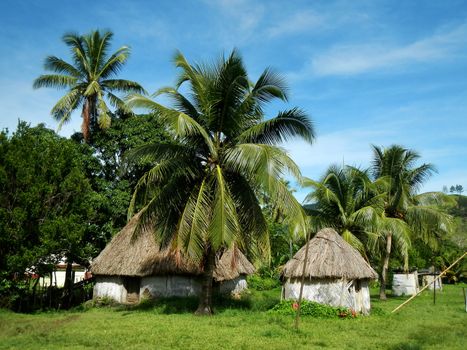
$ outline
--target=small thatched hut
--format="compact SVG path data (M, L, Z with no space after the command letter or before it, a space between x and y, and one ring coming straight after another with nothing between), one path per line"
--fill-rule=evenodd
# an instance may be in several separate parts
M397 296L410 295L414 295L418 293L419 287L418 274L416 270L412 272L408 272L406 273L402 272L393 274L392 291L392 295Z
M160 249L152 233L148 230L144 230L138 235L134 235L139 216L137 213L129 222L111 241L92 263L91 270L96 279L96 284L94 288L94 297L110 297L119 302L138 302L141 295L152 297L161 296L184 296L197 295L201 290L201 282L200 278L202 271L199 265L195 264L167 249ZM237 293L246 288L246 275L256 272L254 267L238 249L232 249L227 251L217 260L214 275L214 281L221 293Z
M334 306L344 306L365 314L369 313L370 307L369 280L377 278L377 274L363 258L357 250L352 247L339 236L335 230L326 228L318 232L315 237L308 242L309 248L303 292L304 299ZM285 266L282 272L282 277L285 281L282 292L285 299L298 299L305 257L305 244Z

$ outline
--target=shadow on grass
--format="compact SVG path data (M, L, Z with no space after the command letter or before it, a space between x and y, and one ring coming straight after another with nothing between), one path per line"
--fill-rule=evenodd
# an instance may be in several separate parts
M193 314L197 309L199 300L198 297L171 297L163 298L143 299L137 304L120 304L109 298L105 297L96 299L90 300L72 309L73 312L86 312L93 309L102 309L106 308L118 312L122 312L122 315L127 315L133 312L144 312L160 314ZM273 307L279 301L280 291L274 289L272 290L259 292L254 290L251 290L243 294L239 299L235 299L229 296L217 294L213 295L213 305L214 313L217 314L226 312L233 313L237 311L266 311Z
M139 304L129 305L121 305L116 307L115 311L129 311L148 312L160 314L192 314L197 310L199 299L196 297L170 297L166 298L144 299ZM248 296L238 300L223 296L214 296L213 301L213 308L215 313L221 313L227 310L252 310L252 301Z
M273 307L279 300L280 296L280 291L273 289L274 290L260 292L251 290L241 295L241 298L235 299L225 295L213 294L213 305L214 313L218 314L226 312L245 311L266 311ZM195 312L198 306L199 301L198 297L169 297L165 298L143 299L139 304L129 305L121 305L116 307L116 311L130 311L149 312L161 314L183 314L187 313L191 314Z

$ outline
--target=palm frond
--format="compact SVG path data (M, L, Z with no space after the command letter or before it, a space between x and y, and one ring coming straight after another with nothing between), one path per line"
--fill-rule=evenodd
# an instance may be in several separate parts
M191 136L200 136L211 153L213 157L217 157L217 151L212 142L211 138L203 127L195 120L186 114L166 107L156 102L145 96L135 94L130 96L126 100L126 102L129 107L135 107L148 109L152 112L157 114L163 125L167 126L169 129L177 138L182 139Z
M256 143L275 144L288 141L293 138L299 137L310 143L314 142L315 134L314 128L306 113L296 108L290 110L282 112L281 111L277 117L257 124L242 132L238 137L238 142L245 143Z
M262 102L268 102L275 98L278 98L282 100L287 101L287 91L288 89L285 83L285 79L279 74L275 72L270 68L266 68L263 72L256 83L252 90L252 94L259 100Z
M192 118L198 121L199 114L197 110L190 101L177 90L171 87L165 87L156 91L153 96L155 97L163 94L166 95L173 101L175 109L179 110L190 116Z
M230 247L238 240L240 233L240 227L235 206L235 203L232 197L227 183L225 180L222 169L218 166L214 169L215 175L215 187L214 191L215 195L212 211L212 219L209 228L209 241L214 249L217 251L220 247Z
M89 61L86 56L86 51L84 47L84 40L83 36L81 36L75 33L66 33L62 39L69 48L70 48L75 66L77 67L79 71L85 73L88 79L89 78L92 70L91 69Z
M248 252L248 255L253 257L258 260L264 260L269 261L270 257L270 245L268 227L256 194L249 181L239 174L228 173L228 182L231 189L232 196L236 204L239 221L241 228L240 233L241 239L237 244L242 250Z
M56 73L62 74L65 73L75 78L83 78L83 72L81 72L77 69L71 64L55 56L48 56L45 60L44 66L45 70L52 71Z
M121 79L109 79L101 81L101 84L104 88L109 90L110 91L115 91L125 93L132 93L145 94L146 92L142 86L138 83L133 81Z
M126 46L122 46L110 56L108 60L104 63L102 67L96 76L106 80L110 76L118 74L121 69L128 59L130 55L130 49Z
M183 249L194 261L201 262L203 257L204 251L208 237L209 228L211 221L211 213L210 208L213 206L211 194L213 190L210 179L204 178L199 186L195 186L192 191L180 218L180 222L177 231L177 245Z
M59 100L54 106L51 111L52 116L57 120L60 121L60 127L64 123L68 122L71 114L75 109L77 109L82 102L83 99L81 93L78 89L73 89L61 98Z
M225 151L224 160L226 166L234 172L238 172L249 178L255 177L259 179L268 179L271 177L279 178L289 174L293 175L296 179L301 180L301 174L299 168L287 154L285 151L278 147L262 144L248 143L244 143L231 148Z
M65 88L73 88L76 84L78 80L74 77L66 75L55 75L48 74L39 76L33 83L33 88L36 89L44 87Z

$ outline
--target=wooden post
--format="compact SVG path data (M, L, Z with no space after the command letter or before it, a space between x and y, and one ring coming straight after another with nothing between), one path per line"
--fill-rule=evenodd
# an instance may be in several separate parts
M467 313L467 300L466 291L464 287L462 288L463 290L464 300L465 306L465 310Z
M417 296L423 291L429 287L432 283L436 283L437 280L441 278L444 274L454 266L460 261L467 255L467 252L463 252L465 253L460 257L453 263L435 278L418 292L410 298L393 310L392 313L393 313L397 311L412 300Z
M305 275L307 262L308 258L309 244L311 234L311 230L308 230L306 240L305 255L301 279L301 283L299 295L298 304L295 321L295 328L298 329L299 325L300 314L302 299L304 284Z

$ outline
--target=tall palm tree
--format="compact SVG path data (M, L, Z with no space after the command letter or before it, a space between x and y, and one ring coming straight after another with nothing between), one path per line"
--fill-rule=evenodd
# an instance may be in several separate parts
M33 88L50 87L67 90L66 94L55 104L51 111L52 116L60 123L58 129L71 118L71 113L81 107L82 111L82 130L85 140L89 141L91 131L98 125L102 128L110 127L111 120L111 114L105 99L114 107L125 110L125 104L114 92L127 93L143 93L143 88L137 83L132 81L114 78L126 62L130 54L130 47L123 46L113 53L108 53L113 33L109 31L101 32L97 30L85 35L79 35L74 33L64 34L63 39L64 43L70 48L72 59L71 63L55 56L48 56L45 60L44 69L53 73L39 76L34 82Z
M301 176L298 167L277 144L298 136L311 143L314 138L313 126L304 112L296 108L280 112L274 118L265 120L263 110L266 103L274 99L287 100L286 89L282 78L267 68L255 83L250 82L242 60L237 52L233 51L227 58L223 57L214 64L191 65L180 52L174 56L175 66L181 70L176 86L172 88L164 88L156 93L165 95L173 101L173 107L166 107L143 95L133 95L126 101L130 107L146 108L156 114L173 137L174 143L170 145L152 144L139 148L129 155L130 160L144 157L154 162L154 167L139 180L129 210L131 216L137 203L143 203L141 224L153 227L161 244L170 245L173 249L203 266L204 272L198 314L212 314L212 279L215 262L224 249L237 247L248 253L269 256L269 239L266 222L263 216L259 201L259 194L264 193L281 208L288 218L298 224L305 225L303 210L280 178L288 172L297 178Z
M425 242L433 246L437 244L437 238L441 235L446 234L451 228L451 217L430 204L435 200L442 201L442 194L432 193L418 195L417 193L420 187L432 174L435 170L434 165L425 163L417 167L416 164L420 157L418 153L398 145L393 145L387 148L373 146L374 157L372 167L373 175L376 179L384 177L388 178L389 186L385 201L385 217L389 219L388 222L395 221L404 222L407 226L404 240L406 245L410 244L410 236L420 238ZM389 227L382 230L385 246L380 275L381 280L380 293L380 299L386 299L385 289L387 281L387 273L392 250L392 241L396 232ZM402 235L397 235L400 244Z
M384 178L372 183L368 171L349 166L341 167L332 164L318 182L308 179L304 180L304 186L311 186L314 190L305 199L305 207L316 226L315 230L327 227L332 227L349 243L362 253L362 255L366 255L372 243L376 242L384 209L384 191L387 187Z

